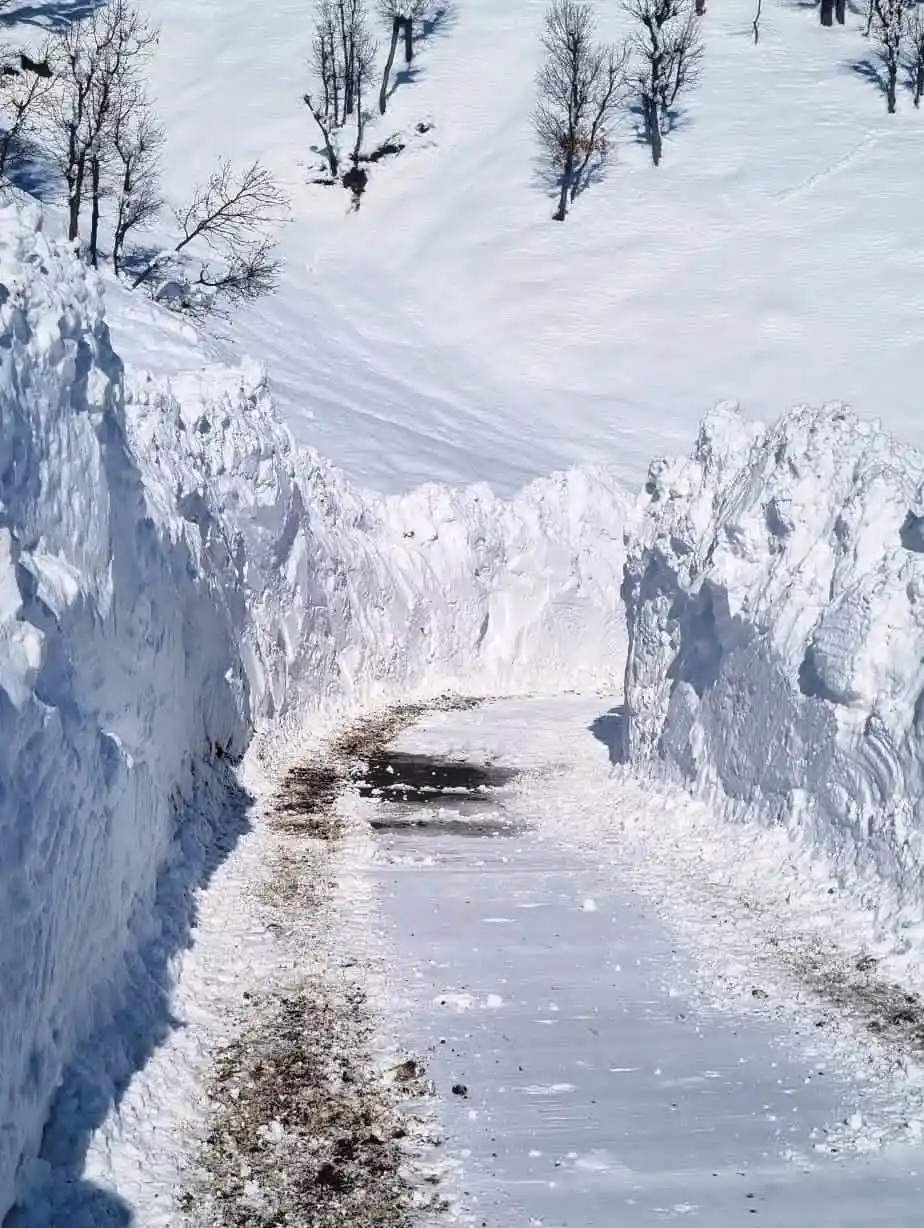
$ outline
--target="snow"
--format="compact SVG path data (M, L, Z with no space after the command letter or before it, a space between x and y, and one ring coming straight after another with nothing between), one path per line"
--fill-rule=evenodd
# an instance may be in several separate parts
M401 498L366 497L315 456L295 453L285 429L275 419L262 371L252 363L179 375L170 383L124 368L109 342L99 284L65 244L43 233L40 214L8 208L0 217L0 327L7 338L0 375L0 472L4 473L0 528L0 724L3 857L0 884L7 924L0 939L6 999L1 1035L0 1211L5 1212L22 1186L40 1184L47 1168L33 1163L53 1095L84 1040L106 1027L128 998L151 948L168 986L167 964L189 933L151 934L159 876L181 855L185 817L221 805L222 762L240 760L258 723L287 713L302 723L309 713L462 683L497 687L512 677L596 681L611 677L623 638L621 613L604 599L618 581L624 552L618 529L626 499L612 472L599 467L540 480L506 503L482 486L452 491L430 486ZM118 1054L108 1075L115 1094L125 1055Z
M825 863L837 884L872 914L877 931L898 949L919 944L924 860L921 801L922 583L921 523L924 457L843 407L795 410L767 429L744 421L727 408L706 417L690 457L655 463L627 531L631 541L624 587L629 633L623 746L630 764L666 771L724 813L782 826Z
M920 330L922 237L914 209L921 119L903 92L893 118L874 86L852 67L870 55L861 13L849 13L846 29L821 30L813 11L787 4L764 5L761 42L752 46L752 0L713 5L703 25L707 50L701 80L657 170L627 121L606 178L583 195L565 225L551 223L554 203L537 182L531 115L544 0L467 0L452 6L451 21L417 51L413 82L397 88L386 116L369 126L369 147L396 133L408 136L406 151L375 166L359 213L348 213L348 193L311 186L316 135L305 105L310 5L274 3L272 22L249 0L147 0L146 8L163 26L151 84L168 131L167 188L180 201L218 155L264 159L290 191L293 219L280 233L285 264L280 292L213 333L226 353L250 353L268 366L278 409L300 444L312 445L363 485L398 493L423 481L486 481L506 493L556 468L586 461L614 463L628 483L640 484L652 456L682 449L703 412L721 399L737 398L747 413L769 421L790 405L843 399L864 416L881 415L904 438L924 444L917 391L924 353ZM618 4L600 4L600 33L617 38L626 32ZM422 139L413 131L420 120L435 125Z
M804 970L806 933L830 963L873 951L888 975L919 984L922 895L918 747L921 458L849 410L797 411L770 429L723 406L708 419L693 459L658 464L636 516L628 586L630 638L625 712L617 706L627 643L620 599L628 486L640 484L651 456L679 449L704 408L730 396L767 421L789 405L838 397L920 445L921 237L915 210L920 120L903 98L896 118L855 68L867 51L854 13L846 30L823 31L798 7L768 7L759 46L750 45L751 4L736 0L708 12L703 80L657 172L627 126L613 166L560 227L536 179L530 122L543 0L468 0L426 45L369 140L404 133L408 149L376 166L360 212L348 215L346 193L310 186L312 131L305 107L306 5L242 0L144 0L163 31L151 83L167 131L166 188L176 204L221 156L264 159L290 192L280 291L232 319L197 328L102 276L107 295L58 239L54 210L0 213L0 896L4 903L0 1032L0 1217L22 1196L26 1225L168 1224L206 1061L237 1016L240 968L271 983L279 956L249 898L268 854L266 833L229 766L245 755L244 783L260 776L251 739L261 729L270 773L304 750L308 735L363 705L455 688L481 693L596 689L606 695L593 727L616 763L569 775L570 743L554 720L513 718L519 759L558 782L543 821L561 847L591 849L599 871L528 846L517 910L501 867L497 898L480 897L485 932L504 939L533 918L578 932L577 998L605 951L637 1000L668 1006L632 943L612 943L611 917L626 902L607 874L616 861L691 946L690 964L739 991L757 966L781 1011L788 985L763 958L772 939ZM422 966L418 1021L441 1007L484 1062L524 999L498 978L471 991L428 982ZM662 1109L671 1056L685 1079L712 1079L729 1038L723 1024L710 1037L716 1060L698 1062L648 1016L630 1039L614 1034L611 1072L644 1073ZM846 1113L846 1136L872 1147L921 1130L902 1075L889 1084L882 1056L879 1100ZM566 1191L593 1175L625 1181L609 1141L589 1136L575 1155L562 1135ZM588 1084L560 1069L550 1041L522 1099L563 1104ZM569 992L542 988L537 1035L573 1024ZM695 1216L709 1201L677 1187L645 1207L648 1217ZM375 925L357 904L371 885L363 867L342 890L341 910ZM804 1210L791 1168L770 1168L795 1223ZM825 1187L839 1225L867 1170L853 1169L857 1184ZM468 932L444 934L446 956L474 972ZM849 1212L870 1223L886 1200L873 1182ZM43 2L19 13L31 38L52 15ZM622 34L618 5L601 12L603 33ZM393 899L396 923L431 902ZM430 960L432 937L421 927L414 958ZM642 925L639 947L669 939ZM812 1100L819 1123L841 1109Z
M754 862L720 818L613 770L599 721L606 704L599 696L495 701L471 712L435 714L401 736L396 750L518 767L519 781L487 797L473 818L498 823L492 836L444 823L438 810L417 804L404 827L395 821L395 804L354 799L360 821L385 804L391 822L375 836L372 871L384 917L405 1045L428 1055L428 1072L445 1098L449 1153L462 1161L460 1180L471 1222L497 1228L512 1224L648 1225L683 1215L707 1225L737 1225L752 1207L772 1224L910 1228L920 1219L920 1153L912 1144L922 1111L921 1080L879 1049L870 1032L836 1019L768 944L770 916L754 925L754 891L723 892L715 872ZM496 1021L476 1011L459 1017L451 1003L461 992L476 1001L495 991L504 998ZM785 941L783 889L769 877L763 902L775 904L775 940ZM484 921L502 912L512 919L501 941L483 932ZM444 1093L460 1080L469 1092L464 1101ZM421 834L421 809L434 827Z

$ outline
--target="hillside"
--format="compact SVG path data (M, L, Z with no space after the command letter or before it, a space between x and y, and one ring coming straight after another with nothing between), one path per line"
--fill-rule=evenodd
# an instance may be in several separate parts
M279 407L299 442L313 444L356 478L393 491L425 479L487 479L504 490L569 462L612 459L637 484L651 455L684 447L700 414L718 399L737 398L746 413L771 420L792 404L844 400L916 444L924 441L917 400L924 341L917 327L924 243L915 208L922 120L905 94L891 118L878 91L854 68L869 52L859 13L849 13L847 28L820 29L815 12L795 4L765 4L760 44L751 43L751 5L740 0L711 5L704 21L706 55L700 83L657 171L627 125L606 178L584 195L564 227L550 223L551 202L537 185L531 122L542 0L459 0L443 32L420 47L414 83L396 89L387 117L370 130L368 144L427 120L434 130L376 169L359 213L347 214L346 193L306 185L316 134L303 102L313 8L297 0L272 5L272 22L250 0L147 0L146 7L164 25L153 85L168 131L168 179L179 196L220 151L264 159L282 176L294 199L282 289L224 332L230 352L242 348L269 364ZM601 31L618 37L625 22L617 4L601 6Z

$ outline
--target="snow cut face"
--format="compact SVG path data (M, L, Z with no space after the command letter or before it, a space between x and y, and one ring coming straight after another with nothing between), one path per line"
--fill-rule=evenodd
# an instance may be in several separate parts
M746 810L787 826L830 860L840 875L890 928L921 907L924 846L921 842L924 733L924 569L920 528L924 505L924 458L841 406L794 410L769 429L745 422L727 405L706 417L690 458L655 463L631 521L629 554L623 587L630 636L626 678L625 753L634 764L656 764L731 811Z
M157 910L158 880L188 858L184 838L192 815L226 815L221 764L242 757L256 725L281 716L455 689L609 682L624 645L624 618L612 600L625 557L621 534L626 495L612 470L598 466L541 479L508 501L479 486L454 491L434 484L389 500L357 491L314 454L298 454L275 415L264 372L246 360L234 370L211 367L167 381L124 369L110 344L98 280L65 245L43 235L40 214L0 210L0 863L0 1219L26 1189L42 1189L48 1171L39 1154L44 1127L70 1063L87 1051L141 984L160 986L150 1034L173 1025L166 1010L176 952L188 945L190 920ZM129 1079L145 1045L96 1044L93 1114Z

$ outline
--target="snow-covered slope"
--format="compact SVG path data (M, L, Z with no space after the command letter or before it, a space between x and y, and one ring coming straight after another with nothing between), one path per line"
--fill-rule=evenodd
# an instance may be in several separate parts
M449 492L433 486L388 502L357 494L318 459L297 455L274 415L260 370L208 370L167 384L124 370L109 341L99 285L67 246L43 234L39 214L0 213L0 782L0 968L0 1217L10 1207L64 1067L86 1036L109 1021L127 990L137 949L146 939L158 876L190 810L208 804L223 764L243 754L256 722L274 715L463 683L602 681L620 653L621 615L605 598L621 573L623 496L612 474L602 469L543 479L506 504L482 488Z
M624 747L632 764L663 767L722 809L785 825L810 851L823 856L856 899L873 913L883 933L910 939L921 927L924 878L924 457L841 407L794 411L768 430L745 422L727 407L706 417L691 458L656 463L634 514L624 590L629 629Z
M811 6L765 2L759 46L752 39L753 0L712 3L701 25L707 49L701 78L656 170L627 117L606 179L587 191L564 226L550 221L553 205L538 180L530 116L545 0L457 0L439 31L419 47L411 82L401 78L385 118L370 124L369 147L398 132L409 136L405 152L376 166L359 214L349 214L346 193L313 186L315 133L303 102L313 7L310 0L273 2L271 21L253 0L145 0L144 6L163 26L151 82L167 131L167 188L180 201L220 153L266 160L291 192L292 220L282 235L286 261L280 292L221 329L225 343L267 363L278 408L300 443L312 444L362 483L400 493L419 480L488 480L500 491L574 462L613 462L630 482L640 484L651 456L683 449L703 411L721 398L736 397L745 412L770 420L790 405L839 398L919 445L924 442L917 390L924 359L920 271L924 242L915 209L922 118L903 91L895 117L860 66L871 54L859 5L843 29L822 30ZM599 3L601 33L619 39L626 30L619 3ZM414 133L419 120L435 125L423 138Z

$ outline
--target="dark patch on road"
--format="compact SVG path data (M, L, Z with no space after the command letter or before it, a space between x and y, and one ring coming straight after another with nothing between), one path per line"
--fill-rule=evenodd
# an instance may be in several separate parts
M419 1209L439 1210L443 1204L439 1193L431 1194L428 1206L409 1177L405 1144L409 1123L401 1102L430 1092L421 1062L409 1058L390 1079L377 1071L371 1057L372 1021L363 992L354 985L337 986L331 977L319 977L304 982L297 991L258 1004L253 1025L219 1054L210 1089L215 1108L204 1154L206 1181L184 1193L179 1206L195 1224L247 1228L256 1224L307 1228L409 1228Z
M336 812L336 803L341 791L357 776L354 766L357 761L370 764L384 758L383 748L401 732L429 712L440 711L469 710L485 701L467 696L442 696L429 702L402 704L362 717L340 732L321 755L305 763L294 766L284 776L280 790L271 809L269 820L273 829L283 834L333 843L341 839L346 831L345 821Z
M412 754L385 750L372 755L357 778L359 795L363 797L372 797L388 802L434 805L444 800L454 802L485 802L488 791L502 788L516 778L518 770L505 766L473 763L420 754Z
M483 838L509 837L521 833L524 829L523 825L510 822L499 816L488 818L468 818L449 814L424 818L413 815L371 819L370 825L374 831L383 833Z

